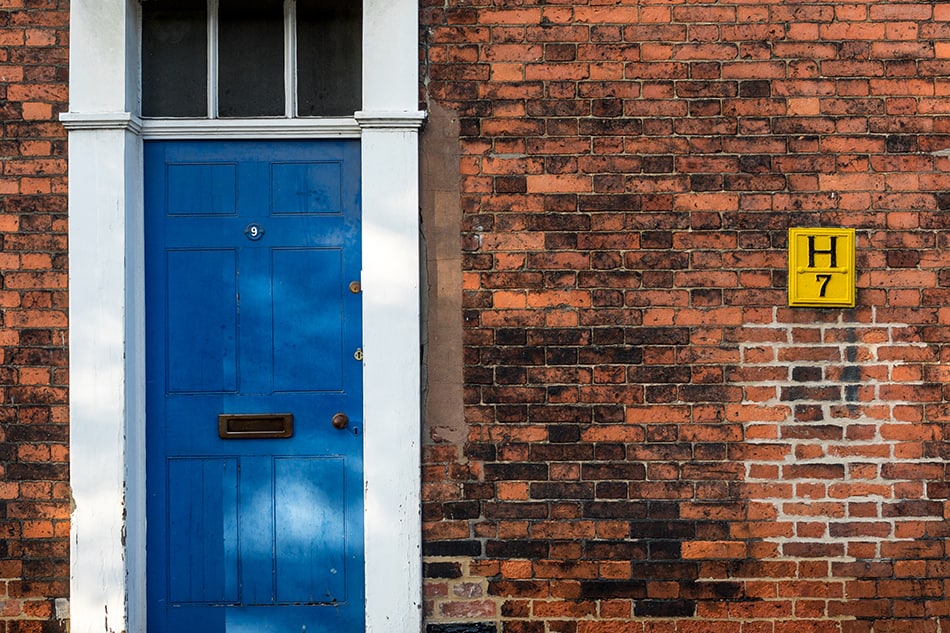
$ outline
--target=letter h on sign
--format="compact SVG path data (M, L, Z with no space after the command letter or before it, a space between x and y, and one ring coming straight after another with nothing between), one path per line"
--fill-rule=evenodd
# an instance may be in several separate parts
M826 228L793 228L789 230L788 249L788 305L793 306L820 307L855 307L855 260L856 238L854 229Z
M819 254L825 254L830 256L830 268L837 268L837 236L833 235L829 237L830 241L830 248L827 250L820 250L816 248L815 241L817 236L813 235L808 235L808 250L809 268L815 268L815 256Z

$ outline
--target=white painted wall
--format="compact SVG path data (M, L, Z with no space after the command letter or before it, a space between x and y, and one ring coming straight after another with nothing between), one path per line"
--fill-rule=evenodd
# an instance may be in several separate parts
M73 0L71 7L70 111L61 117L69 132L71 451L70 475L74 502L71 541L71 630L75 633L146 631L145 573L144 304L141 142L146 138L307 138L361 136L362 144L364 351L364 458L367 632L418 633L422 625L421 609L419 276L418 219L418 132L424 114L417 111L417 5L410 0L364 0L364 105L356 119L323 121L143 122L136 117L139 98L137 0Z

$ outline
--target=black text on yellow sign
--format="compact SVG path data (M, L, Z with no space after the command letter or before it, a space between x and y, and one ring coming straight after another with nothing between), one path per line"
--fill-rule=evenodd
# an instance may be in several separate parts
M790 228L788 243L788 306L833 307L855 307L855 262L856 238L854 229L836 228Z

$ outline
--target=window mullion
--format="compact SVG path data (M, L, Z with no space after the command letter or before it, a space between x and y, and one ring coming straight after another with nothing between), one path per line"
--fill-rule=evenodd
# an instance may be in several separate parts
M217 119L218 113L218 0L207 0L208 22L208 57L207 61L208 67L208 119Z
M284 7L284 66L285 116L289 118L296 118L296 72L297 68L296 51L296 0L285 0Z

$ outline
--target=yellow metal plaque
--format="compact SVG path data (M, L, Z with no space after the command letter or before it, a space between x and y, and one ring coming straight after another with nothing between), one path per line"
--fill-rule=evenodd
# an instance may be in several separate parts
M833 307L855 307L855 262L856 238L854 229L832 228L790 228L788 243L788 306Z

